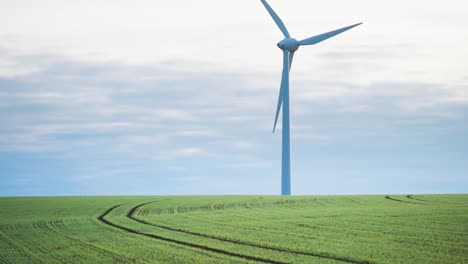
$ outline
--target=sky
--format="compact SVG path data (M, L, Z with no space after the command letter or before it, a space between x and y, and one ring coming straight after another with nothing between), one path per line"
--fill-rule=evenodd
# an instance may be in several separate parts
M190 1L102 0L98 1L42 0L0 1L0 196L85 195L181 195L252 194L275 195L280 193L281 161L281 119L276 133L272 135L282 64L282 52L275 45L283 36L259 0L220 1L210 0ZM291 159L292 193L296 195L332 194L468 193L468 29L467 2L460 0L436 1L377 1L365 0L345 1L269 0L294 38L301 39L360 22L364 24L319 44L300 48L296 53L290 79L291 121Z

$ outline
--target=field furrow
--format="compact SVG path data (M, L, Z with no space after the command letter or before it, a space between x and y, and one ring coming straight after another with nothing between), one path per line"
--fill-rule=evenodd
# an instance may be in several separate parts
M121 205L117 205L109 209L97 218L105 224L122 230L133 234L140 235L148 237L162 241L176 244L193 248L200 249L208 251L233 257L238 257L244 259L249 260L266 263L283 264L284 262L268 259L261 258L253 256L245 255L227 251L221 249L213 248L205 246L183 241L146 233L141 232L133 229L115 224L105 219L105 216L109 214L113 210Z
M16 263L20 262L25 263L43 263L43 261L21 247L14 243L12 239L10 239L0 232L0 246L1 252L0 256L2 260L2 263Z
M468 263L468 195L411 195L301 196L286 197L274 196L161 196L75 197L0 198L0 263L212 263L232 264L237 263L447 263Z
M369 261L353 259L348 258L344 257L334 256L330 254L324 253L320 253L304 252L285 249L283 248L271 247L263 245L226 238L200 233L194 232L187 230L175 228L170 227L147 222L143 220L139 219L134 216L135 211L139 208L143 206L153 202L149 202L138 205L134 207L128 212L127 217L133 220L143 224L157 227L176 232L207 238L230 243L235 244L241 245L248 246L261 249L266 249L288 254L296 254L309 256L328 259L334 260L342 262L351 263L363 264L370 263Z

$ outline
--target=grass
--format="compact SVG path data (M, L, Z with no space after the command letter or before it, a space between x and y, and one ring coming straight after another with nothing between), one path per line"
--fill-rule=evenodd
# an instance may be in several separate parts
M375 196L296 196L290 197L268 196L186 196L74 197L0 198L0 263L242 263L464 263L468 262L468 195L403 195Z

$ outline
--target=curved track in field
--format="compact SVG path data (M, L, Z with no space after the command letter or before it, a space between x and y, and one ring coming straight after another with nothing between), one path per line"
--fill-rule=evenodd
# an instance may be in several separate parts
M22 256L23 257L28 259L28 262L33 262L34 259L34 263L44 263L44 261L31 253L27 251L23 248L19 246L13 241L2 233L0 229L0 242L3 241L11 247L15 249L17 254ZM9 261L5 258L7 257L0 254L0 263L9 263Z
M117 205L111 208L110 208L97 218L100 221L105 224L133 234L139 235L159 240L176 244L189 247L191 248L200 249L233 257L243 258L243 259L265 263L281 264L285 264L285 262L282 262L263 258L230 252L225 250L210 247L183 241L164 237L152 234L145 233L126 227L113 223L105 219L105 215L106 216L113 210L122 205Z
M456 203L450 203L442 201L427 200L417 197L414 196L416 195L406 195L405 197L409 199L423 202L427 204L438 204L455 205L459 205Z
M130 209L126 216L132 220L146 225L153 226L167 230L175 232L193 235L195 236L207 238L229 243L269 250L290 254L310 256L314 257L327 259L350 263L364 264L371 263L368 261L359 260L343 257L335 256L323 253L317 253L297 251L274 247L262 245L257 244L249 242L244 242L221 237L214 236L206 234L180 229L152 223L139 219L134 216L135 212L141 207L147 204L154 203L155 201L140 204Z
M409 199L418 200L416 201L430 202L419 198L414 197L414 195L406 195L405 197Z
M82 250L86 252L92 252L109 258L108 262L117 263L128 263L133 260L116 252L97 246L82 239L76 238L59 229L67 225L60 219L51 219L49 220L41 220L25 224L0 224L0 246L3 243L15 250L15 254L24 259L11 261L16 258L11 253L7 256L0 254L0 263L66 263L71 262L66 258L51 254L52 252L48 249L43 249L40 245L34 246L33 250L28 249L28 247L23 247L17 246L11 238L15 236L14 234L9 237L2 231L7 230L11 232L28 232L28 227L35 231L46 232L42 235L50 237L49 241L56 241L57 243L54 247L54 249L60 249L60 247L71 247ZM58 242L64 239L68 242L63 246L57 246ZM0 252L6 254L3 248L0 247ZM83 263L92 262L81 259ZM142 263L148 263L142 260L141 260ZM43 258L45 254L47 257Z
M61 235L72 241L74 241L96 252L98 252L106 256L111 258L113 263L127 263L131 260L129 259L128 259L124 256L117 253L97 246L80 239L70 236L63 232L58 230L53 227L48 227L48 229Z
M413 201L408 201L402 200L395 198L392 197L387 195L386 197L385 195L385 199L391 200L397 202L406 203L413 204L424 205L424 204L412 202Z

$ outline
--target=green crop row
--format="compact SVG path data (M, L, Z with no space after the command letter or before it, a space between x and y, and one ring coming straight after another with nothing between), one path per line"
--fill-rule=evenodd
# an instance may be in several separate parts
M57 197L0 198L0 263L255 263L259 262L270 263L468 263L468 195L374 195L370 196L184 196Z

